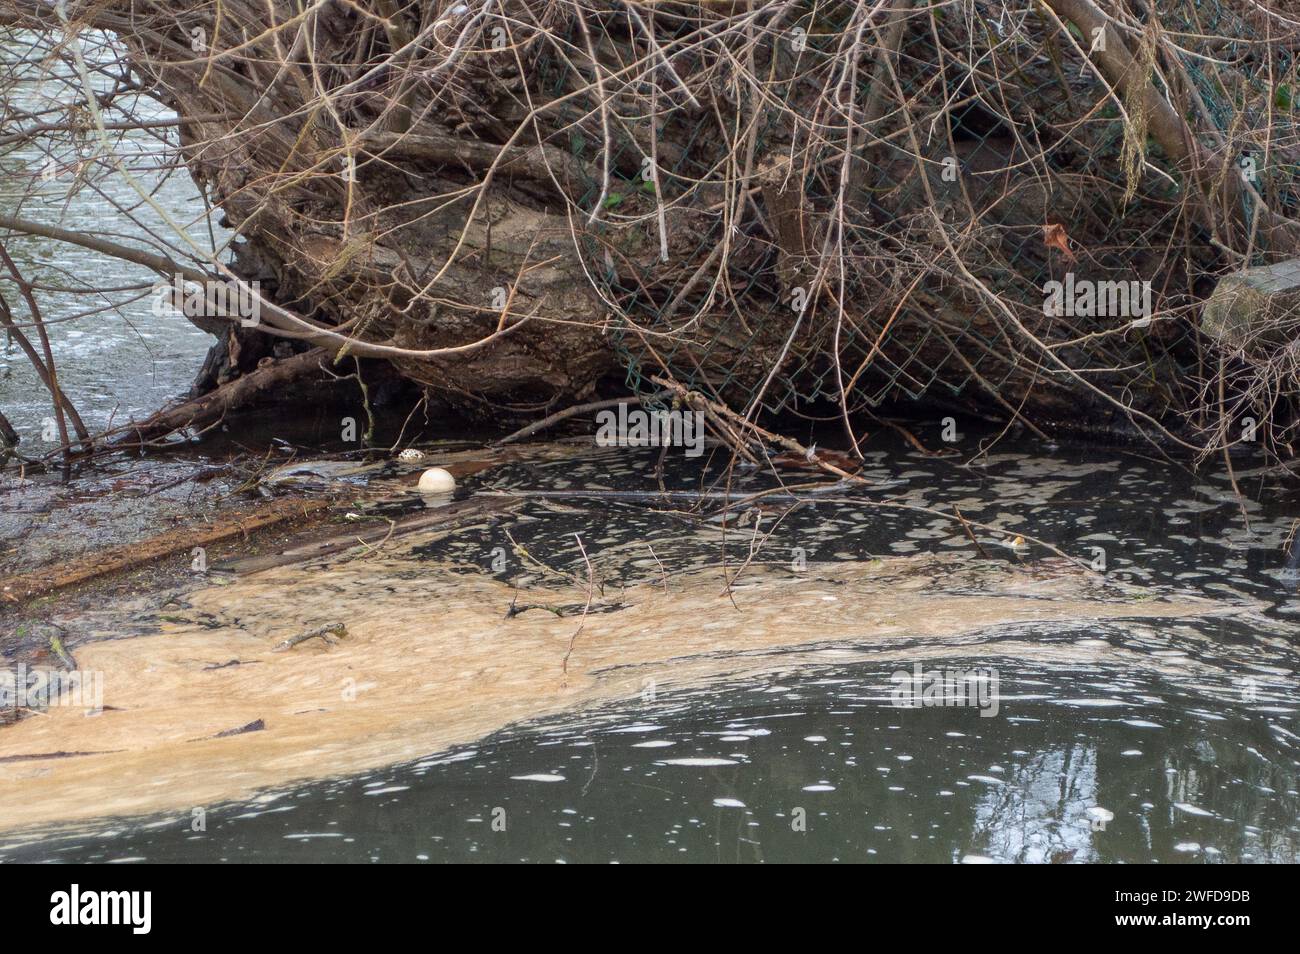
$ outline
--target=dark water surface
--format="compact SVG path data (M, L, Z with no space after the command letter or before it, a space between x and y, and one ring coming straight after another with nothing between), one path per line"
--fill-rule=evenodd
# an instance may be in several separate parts
M363 776L317 783L243 803L206 807L202 832L189 816L128 822L0 845L0 859L32 861L562 861L1295 862L1300 844L1300 728L1297 724L1296 582L1286 569L1296 494L1239 463L1246 516L1224 477L1199 475L1134 454L1002 443L980 464L925 458L900 444L871 444L867 474L895 484L890 491L855 491L857 502L808 505L783 516L761 558L783 563L799 550L812 562L971 547L961 530L933 515L880 510L865 503L876 495L930 507L958 505L969 519L1044 538L1086 560L1104 558L1107 575L1158 591L1180 590L1259 606L1222 618L1003 629L954 641L936 658L935 643L847 649L830 663L718 687L670 693L560 720L515 726L475 745ZM668 568L719 557L720 534L695 529L643 502L546 501L529 504L510 532L550 566L581 568L575 531L593 555L650 544ZM465 489L606 487L650 490L654 454L615 450L575 462L507 466L466 481ZM999 679L996 715L971 707L898 707L892 673L926 667L983 668ZM468 572L487 572L493 548L508 541L502 530L452 535L426 546L427 555L462 562ZM691 487L686 462L669 460L668 486ZM623 562L629 576L654 574L655 562L645 558ZM733 532L729 560L748 550Z

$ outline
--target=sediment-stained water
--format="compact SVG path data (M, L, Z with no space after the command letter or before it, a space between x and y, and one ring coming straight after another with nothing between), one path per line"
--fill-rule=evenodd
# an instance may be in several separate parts
M174 688L202 674L265 686L258 665L305 684L346 659L358 666L356 685L409 694L410 707L380 727L357 721L330 683L330 702L300 698L300 709L338 709L335 741L286 738L285 716L268 709L263 729L215 741L195 731L193 746L226 747L227 768L254 751L297 771L315 755L312 775L340 777L284 787L250 775L258 793L163 806L147 797L173 781L145 759L104 787L109 804L140 794L140 811L9 833L0 852L6 859L519 860L1293 861L1298 836L1295 599L1286 546L1297 499L1277 482L1238 466L1246 501L1237 502L1225 481L1140 457L1005 445L978 464L926 458L899 444L869 449L867 474L889 490L843 488L791 510L783 497L725 531L710 511L630 499L527 499L513 515L309 567L285 568L183 596L179 604L112 607L78 622L89 630L201 645L256 664L205 671L230 659L192 653ZM514 461L465 479L461 492L653 490L654 454L615 448L568 460ZM957 671L997 679L996 705L900 705L904 677ZM273 641L336 616L350 617L355 641L267 656ZM46 783L52 797L81 758L3 766L31 777L7 789L7 804ZM1041 548L998 546L1017 534L1041 538L1101 569L1099 576L1070 568ZM990 557L981 558L960 526L942 517L955 503L968 520L1008 532L977 531ZM737 608L721 593L723 557L733 575L768 533L736 589ZM382 664L364 659L393 632L410 658ZM669 459L667 486L697 488L690 462ZM422 503L377 502L358 494L357 506L398 514ZM180 652L159 651L154 669L183 669ZM737 473L740 493L771 486L770 479ZM458 603L443 596L459 586L478 598ZM229 711L226 729L258 713ZM460 698L444 690L457 678L470 690ZM588 595L588 566L605 591ZM181 709L180 725L208 710ZM881 500L927 510L876 507Z
M0 756L9 766L0 797L11 805L0 820L6 826L183 808L252 795L259 789L330 774L371 769L481 737L508 725L667 690L741 680L821 660L824 654L911 645L909 657L944 657L954 646L992 630L1007 636L1016 626L1096 620L1197 618L1250 610L1250 605L1117 586L1067 564L1041 564L1029 570L996 561L926 556L806 565L802 570L755 566L726 593L720 572L709 568L687 569L653 582L518 587L418 555L419 539L388 554L368 551L339 560L282 567L171 598L156 618L136 619L159 632L100 641L78 648L79 667L105 686L100 712L82 697L11 726L0 738ZM106 777L115 784L90 803L83 793ZM39 782L43 798L19 805L23 791ZM302 644L296 638L307 633L329 634ZM1015 651L1036 654L1040 648L1027 642ZM996 686L984 706L996 713Z
M1045 666L983 654L948 664L999 667L1004 696L999 717L982 718L971 708L893 708L891 667L868 663L816 669L716 692L670 695L651 706L618 707L588 718L499 735L401 768L306 787L248 804L223 806L206 814L206 832L191 831L191 817L76 836L4 852L9 859L183 861L616 861L1149 862L1295 862L1300 841L1295 764L1265 723L1242 704L1206 711L1202 689L1107 665Z

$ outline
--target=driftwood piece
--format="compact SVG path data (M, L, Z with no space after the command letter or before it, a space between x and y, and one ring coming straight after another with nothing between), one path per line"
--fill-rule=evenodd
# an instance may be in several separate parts
M477 498L454 502L427 513L419 514L364 531L335 534L291 547L278 553L241 559L218 565L214 570L242 575L326 556L361 545L393 538L414 532L457 523L464 520L509 510L522 505L522 500L506 498L487 499Z
M97 755L112 754L115 750L101 750L99 751L59 751L53 752L15 755L0 757L0 763L6 763L60 759Z
M549 183L553 174L564 184L578 185L590 181L592 175L571 153L550 145L533 143L507 147L468 139L431 129L421 134L411 133L371 132L362 137L360 143L367 151L390 160L396 158L422 160L441 165L467 166L477 171L486 171L496 166L497 173L509 177L519 177Z
M244 734L250 732L261 731L265 729L265 721L260 718L242 726L217 733L213 738L224 738Z
M549 428L565 420L604 409L616 407L624 403L640 402L644 405L667 396L670 392L662 390L651 394L643 396L632 395L587 403L570 407L550 415L543 419L532 423L494 442L494 446L502 446L517 442ZM459 475L452 471L455 476Z
M251 732L263 731L266 727L265 720L260 718L244 725L221 731L213 735L188 740L194 742L226 738L242 735Z
M108 574L134 568L167 556L241 535L325 508L330 504L322 500L283 499L261 507L251 512L243 511L226 514L216 524L205 527L186 527L168 531L140 542L111 548L72 564L61 564L20 575L5 582L0 594L13 601L84 582Z
M1296 326L1300 324L1300 257L1267 266L1249 268L1221 279L1203 308L1200 326L1202 331L1223 347L1237 349L1253 342L1280 345L1293 338Z

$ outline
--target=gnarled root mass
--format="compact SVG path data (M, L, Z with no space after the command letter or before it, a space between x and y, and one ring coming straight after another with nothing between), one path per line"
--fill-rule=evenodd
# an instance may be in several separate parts
M15 115L16 137L63 134L89 141L100 174L127 174L108 148L114 130L142 123L141 93L177 112L174 148L241 241L227 266L171 235L165 247L195 274L258 282L263 299L256 327L205 316L230 347L266 338L394 364L403 375L459 407L553 411L615 380L643 390L666 376L752 420L762 412L828 401L852 415L883 401L920 396L1042 424L1120 420L1204 452L1235 441L1232 419L1253 416L1276 448L1293 438L1297 420L1289 337L1266 354L1201 335L1199 311L1220 277L1299 256L1300 143L1295 108L1300 17L1252 0L1056 0L591 2L587 0L99 1L53 6L41 0L0 0L0 19L47 37L29 60L64 65L68 82L116 77L92 103L82 95L63 120ZM88 51L94 29L117 37ZM268 344L246 344L254 360Z

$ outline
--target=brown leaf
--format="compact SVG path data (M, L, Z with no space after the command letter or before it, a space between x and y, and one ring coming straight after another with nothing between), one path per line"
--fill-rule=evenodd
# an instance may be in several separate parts
M1070 248L1069 237L1063 224L1057 223L1048 223L1043 226L1043 239L1046 246L1060 250L1068 261L1074 262L1077 258Z

